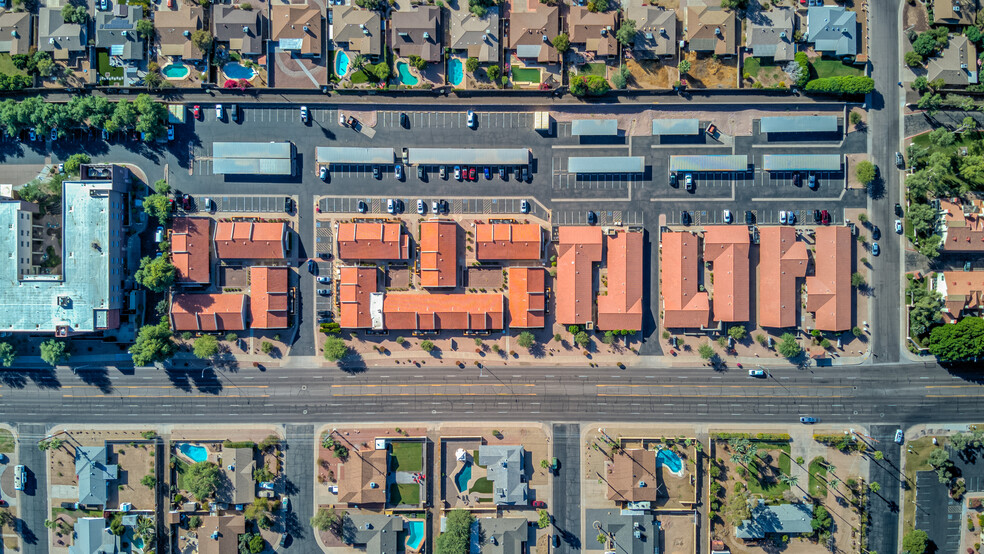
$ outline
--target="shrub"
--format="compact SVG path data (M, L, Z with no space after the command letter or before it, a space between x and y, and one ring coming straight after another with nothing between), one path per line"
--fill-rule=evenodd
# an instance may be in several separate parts
M432 352L435 348L435 346L433 342L428 340L423 340L420 344L421 349L427 352Z
M807 91L829 93L847 95L864 95L874 91L874 82L872 78L865 76L838 76L815 79L807 83L805 88Z

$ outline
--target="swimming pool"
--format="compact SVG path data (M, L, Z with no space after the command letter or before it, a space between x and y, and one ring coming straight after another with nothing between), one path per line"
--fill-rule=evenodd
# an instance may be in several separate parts
M178 62L169 64L162 69L162 73L168 78L173 79L182 79L188 76L190 72L190 68L182 63Z
M463 467L454 478L457 487L460 493L466 493L468 489L468 484L471 478L472 468L471 462L465 462Z
M342 50L337 50L335 54L335 71L336 75L340 78L345 76L348 70L349 66L349 59L346 53Z
M673 474L680 474L683 465L682 460L676 453L668 449L664 448L658 450L656 456L657 463L666 466Z
M463 80L463 65L460 59L456 58L452 58L449 63L449 82L454 86L458 86L462 84Z
M255 77L255 72L252 68L248 68L237 62L233 62L223 65L223 71L228 78L233 79L244 79L249 80Z
M410 72L408 64L404 62L397 62L397 68L400 78L401 84L411 86L417 85L419 83L419 79Z
M179 443L177 447L180 452L189 458L196 462L203 462L207 460L208 454L208 450L204 447L187 443Z
M424 522L417 520L406 521L406 523L408 530L406 545L409 549L416 551L420 549L424 540Z

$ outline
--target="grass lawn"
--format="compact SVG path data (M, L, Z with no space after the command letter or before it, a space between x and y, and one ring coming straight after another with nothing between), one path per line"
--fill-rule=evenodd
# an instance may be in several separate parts
M826 479L827 469L822 457L816 457L809 463L809 494L814 497L822 499L826 497L827 493L827 488Z
M13 453L15 448L15 443L14 438L11 432L4 429L0 429L0 453Z
M771 477L766 481L760 473L756 474L753 469L749 469L750 474L746 484L749 492L753 494L760 494L766 497L774 499L781 499L783 492L790 489L790 485L782 483L777 480L772 480ZM786 443L753 442L754 449L779 450L778 460L773 460L773 463L778 463L779 475L789 475L791 463L789 456L790 445Z
M365 71L361 69L350 74L350 79L353 84L362 84L368 82L368 76Z
M905 467L905 479L911 485L904 489L903 513L903 533L907 533L914 529L915 508L913 503L916 499L916 472L921 471L927 471L932 469L928 462L929 455L937 447L932 444L932 437L924 437L907 443L907 449ZM944 438L939 437L939 448L945 448L946 442Z
M602 77L606 77L606 71L607 67L605 63L601 62L597 62L595 63L590 63L578 66L578 74L587 76L588 75L594 75Z
M109 65L109 53L104 50L99 50L97 53L98 64L97 66L100 80L118 81L122 82L124 71L122 67L114 67ZM107 73L109 74L109 79L105 78Z
M537 68L511 68L512 75L512 79L517 82L540 83L540 70Z
M816 78L821 78L841 76L859 76L864 74L862 69L854 66L848 65L836 59L824 59L816 59L811 62Z
M177 477L177 482L179 490L189 491L184 481L184 477L189 467L187 463L178 457L174 457L174 467Z
M976 132L964 132L959 134L953 145L944 148L940 148L932 145L929 138L929 131L911 138L910 143L919 147L924 148L931 149L932 152L941 151L951 155L956 153L959 148L968 147L980 139L980 133Z
M481 464L480 461L479 454L479 450L476 450L472 452L473 456L473 463L477 466L483 468L487 467L486 466Z
M16 74L21 75L27 75L26 72L15 67L12 61L11 55L3 52L0 56L0 73L12 75Z
M418 505L420 501L419 491L420 489L419 485L413 484L402 484L392 483L389 488L389 504L394 506L403 505Z
M750 57L744 61L744 67L743 72L751 75L754 80L759 81L768 78L777 81L788 80L788 77L783 70L781 65L767 62L760 58Z
M475 480L470 489L469 492L472 492L484 494L491 494L493 490L494 483L486 478L482 477Z
M102 517L103 513L101 510L71 510L59 507L53 507L51 510L52 514L51 519L54 520L60 515L77 519L83 517Z
M422 463L423 447L422 443L414 441L395 441L390 443L390 458L389 463L391 471L418 472L422 470Z

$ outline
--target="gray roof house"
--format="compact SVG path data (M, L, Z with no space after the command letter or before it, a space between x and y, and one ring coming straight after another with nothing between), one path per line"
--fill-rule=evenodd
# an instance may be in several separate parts
M821 6L808 8L808 19L806 37L806 42L815 43L815 51L841 57L856 56L858 51L857 39L858 35L857 16L856 12L847 10L841 6Z
M651 513L644 510L616 510L590 509L586 512L586 521L598 521L601 531L607 535L610 543L614 543L614 548L603 548L607 551L613 551L619 554L659 554L659 530Z
M366 10L349 5L333 8L333 34L332 39L335 43L344 44L344 49L352 53L373 57L379 56L382 52L382 45L383 33L381 29L381 20L379 12L374 10Z
M793 40L794 26L793 10L789 8L774 8L770 11L760 11L753 17L747 18L746 46L752 49L754 57L772 58L776 62L793 60L796 50Z
M398 550L400 532L404 530L404 519L398 516L386 515L346 513L342 521L342 528L341 537L345 544L355 546L363 546L366 554L396 554Z
M969 41L966 36L960 35L950 40L947 48L943 51L942 55L929 60L927 77L930 81L942 78L947 85L966 85L978 83L977 50L973 42Z
M466 9L451 10L451 41L450 48L454 50L467 50L467 57L475 57L481 62L498 62L500 46L499 25L499 12L497 6L488 9L485 17L479 18Z
M932 0L933 10L935 24L958 25L971 25L975 24L978 8L976 0Z
M654 59L660 57L674 57L677 52L677 19L675 11L651 5L643 5L637 1L633 1L628 6L626 18L636 22L636 32L632 47L632 57L636 59Z
M110 532L106 520L100 517L87 517L76 520L74 525L75 537L73 545L69 547L69 554L117 554L120 549L119 537Z
M484 537L484 541L480 546L480 554L524 554L527 550L527 545L529 541L530 528L529 521L525 518L486 518L477 519L480 529L480 537Z
M67 60L74 54L84 52L87 42L85 26L73 23L66 23L62 17L60 8L52 8L44 7L39 10L38 39L38 50L51 53L54 60Z
M109 454L108 449L106 445L97 447L77 447L75 457L75 471L78 483L78 501L80 505L106 507L109 496L109 485L118 478L118 466L108 464Z
M235 5L212 5L212 33L216 42L228 42L230 50L249 55L259 55L263 53L263 22L264 18L261 10L246 10L240 9Z
M764 539L767 535L788 534L804 534L813 532L811 523L813 511L812 506L807 504L798 504L766 505L761 499L751 510L751 518L743 521L741 525L735 527L735 537L744 540Z
M528 503L528 486L526 479L524 464L525 458L525 451L523 447L518 445L480 445L479 450L479 456L481 464L487 467L488 480L493 481L493 500L496 505L524 505Z
M231 504L248 504L253 502L256 497L255 492L255 482L253 478L253 471L256 467L252 448L224 448L222 459L222 469L227 479L224 487L220 487L216 494L216 499L220 502Z
M14 12L6 11L0 15L0 52L13 55L20 54L28 54L32 44L31 40L32 26L30 13L26 12Z
M140 6L131 6L123 4L114 4L112 11L108 12L99 12L96 17L95 26L95 47L109 50L111 56L119 57L125 60L143 60L145 39L136 32L136 24L142 17L144 9Z
M391 17L392 39L392 47L402 58L415 54L431 64L442 60L442 45L443 31L441 25L441 8L434 6L419 6L415 9L410 11L395 11Z

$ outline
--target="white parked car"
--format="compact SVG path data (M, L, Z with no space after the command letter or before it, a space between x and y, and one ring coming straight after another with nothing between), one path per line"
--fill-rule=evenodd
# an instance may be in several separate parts
M730 210L725 209L723 212L723 218L724 222L728 224L732 223L732 214Z
M224 116L223 113L223 107L221 104L217 104L216 107L216 116L218 120L222 120Z
M309 113L308 115L308 108L305 106L301 106L300 109L300 114L301 120L304 124L308 122Z
M903 227L902 223L900 219L896 219L895 222L895 227L896 231L899 235L903 233Z
M783 225L787 223L787 216L785 211L779 211L779 223Z

